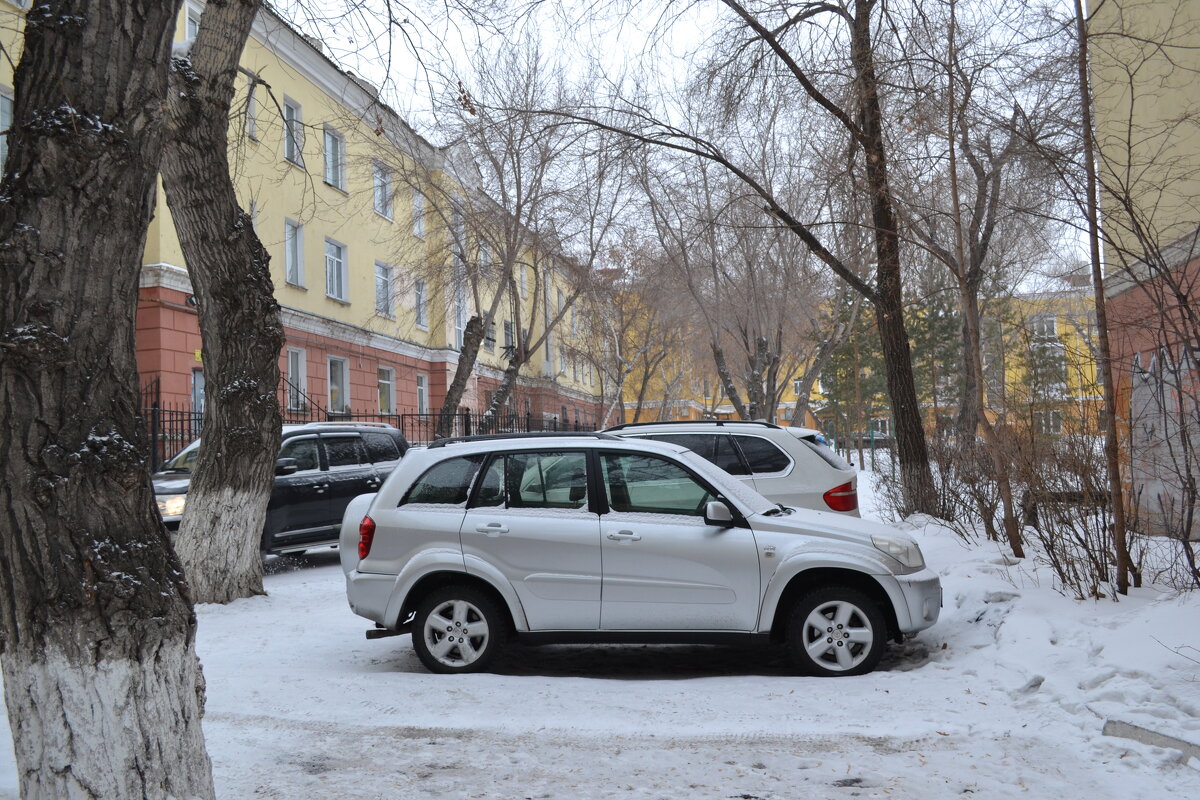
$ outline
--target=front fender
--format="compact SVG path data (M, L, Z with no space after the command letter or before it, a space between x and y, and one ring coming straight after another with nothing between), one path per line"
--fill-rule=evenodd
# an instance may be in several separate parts
M894 609L903 607L903 598L894 578L883 561L850 549L831 548L820 551L807 550L787 556L768 578L759 617L759 632L771 631L781 598L792 580L803 573L819 569L837 569L855 572L871 579L881 587L887 595Z

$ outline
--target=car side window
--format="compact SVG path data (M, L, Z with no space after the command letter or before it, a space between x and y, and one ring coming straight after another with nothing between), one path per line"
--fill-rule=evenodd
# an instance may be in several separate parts
M738 452L729 436L719 434L681 433L679 434L656 434L647 438L678 444L689 449L732 475L749 475L750 471Z
M412 485L401 502L401 506L409 504L440 504L465 507L472 482L482 460L482 456L474 455L447 459L432 466Z
M292 458L297 461L298 471L315 470L320 468L316 436L307 438L293 438L284 442L279 453L279 458Z
M707 502L718 499L708 488L700 483L682 466L661 457L639 454L605 454L601 455L610 507L615 511L703 516Z
M401 454L395 441L390 435L379 433L362 433L362 439L366 447L369 460L374 463L400 460Z
M337 437L323 436L330 468L354 466L365 463L365 454L361 445L361 439L357 436L343 436Z
M502 507L505 503L504 479L505 471L505 457L501 455L492 459L480 480L474 503L475 507Z
M740 435L735 437L742 451L753 474L783 472L791 465L791 459L773 443L758 437Z
M538 508L581 509L587 506L587 460L585 452L521 452L509 454L506 459L506 490L508 506L512 508Z

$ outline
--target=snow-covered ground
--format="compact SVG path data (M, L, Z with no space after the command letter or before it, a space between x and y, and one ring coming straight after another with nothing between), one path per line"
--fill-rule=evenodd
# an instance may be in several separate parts
M768 800L853 797L988 798L1200 798L1200 763L1171 750L1102 734L1106 719L1127 722L1200 745L1200 662L1200 625L1200 595L1182 597L1144 588L1121 600L1076 601L1054 592L1049 576L1029 563L1011 567L996 545L967 546L946 529L931 524L913 531L944 583L945 603L939 623L904 646L894 646L877 672L858 678L818 679L792 676L781 653L768 649L585 646L514 649L493 674L451 677L429 675L419 664L406 637L365 641L366 622L348 611L335 552L271 562L267 597L200 608L199 648L208 685L206 732L219 792L223 798L735 798ZM17 797L7 724L0 726L0 799ZM868 473L861 487L867 515L871 515Z

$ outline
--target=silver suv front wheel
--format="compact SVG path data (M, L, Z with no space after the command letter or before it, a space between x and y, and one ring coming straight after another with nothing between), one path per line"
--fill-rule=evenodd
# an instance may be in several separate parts
M463 673L481 671L492 661L506 636L505 618L495 602L486 594L470 586L452 585L433 590L419 605L414 620L412 635L414 648L423 664L433 673Z
M815 590L800 598L794 606L789 624L787 642L793 662L801 671L818 676L859 675L871 671L881 659L887 636L886 623L877 604L860 590L842 586L827 586Z

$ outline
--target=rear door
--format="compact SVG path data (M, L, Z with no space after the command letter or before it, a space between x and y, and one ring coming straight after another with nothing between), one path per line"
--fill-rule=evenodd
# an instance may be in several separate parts
M264 549L273 549L315 540L324 536L329 517L329 503L318 438L315 434L287 438L282 444L278 457L296 459L298 469L294 474L277 476L269 504L265 526Z
M494 455L487 464L462 525L461 539L468 572L480 572L482 562L500 569L516 591L532 630L595 630L600 624L601 577L600 516L589 508L587 450L558 450L554 451L519 451Z
M352 499L358 495L376 491L380 483L374 467L368 457L365 445L359 433L325 433L320 435L325 451L328 467L326 476L327 494L329 499L327 525L339 526L346 508Z
M821 497L823 489L816 488L811 475L806 475L797 468L793 458L774 443L764 437L742 434L737 434L730 437L735 440L750 470L757 491L775 502L803 508L827 509Z

